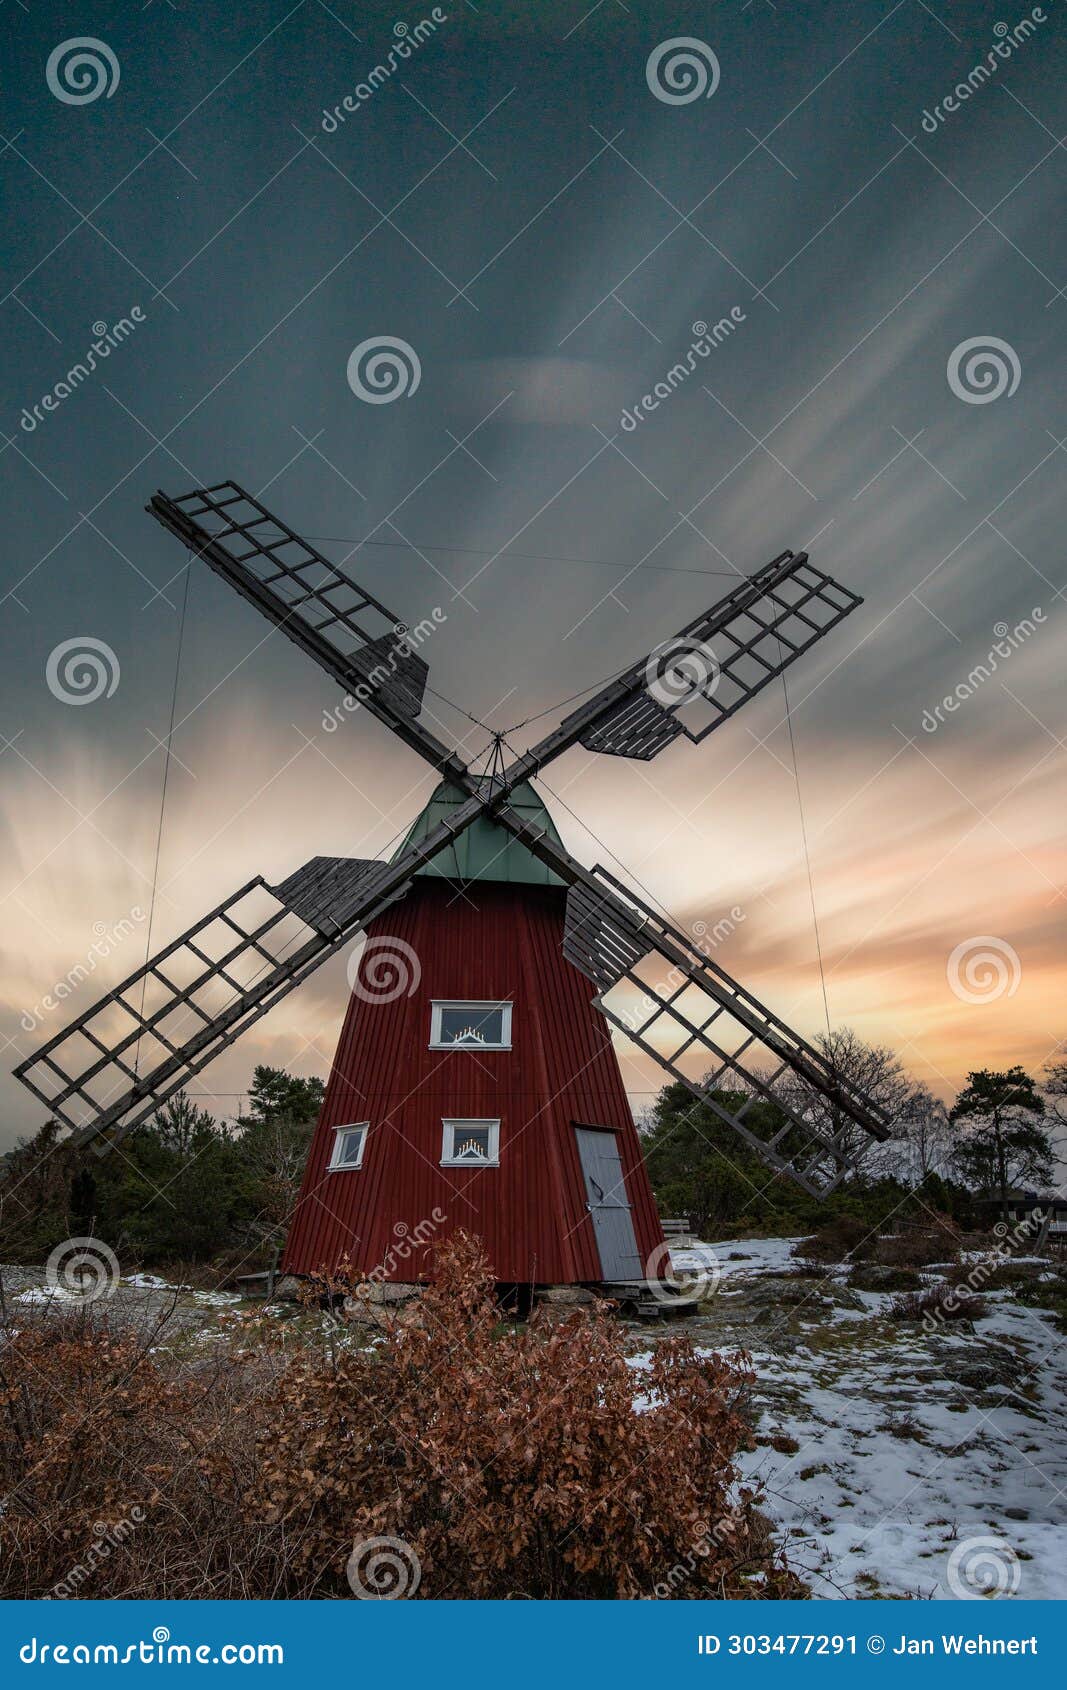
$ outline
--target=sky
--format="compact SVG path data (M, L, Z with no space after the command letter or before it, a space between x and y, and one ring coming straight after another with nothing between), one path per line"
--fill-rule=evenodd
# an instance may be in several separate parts
M949 1099L973 1066L1046 1063L1067 1034L1064 1012L1064 694L1067 255L1064 240L1064 8L875 0L835 5L559 0L390 8L310 0L36 6L3 9L3 559L0 760L0 1146L37 1127L42 1113L9 1068L253 874L275 881L315 854L376 856L403 834L434 785L432 772L363 711L335 723L336 687L143 512L149 496L235 478L411 623L432 618L430 727L472 757L501 729L518 748L544 731L557 705L660 643L779 551L802 548L866 602L789 672L792 741L777 683L699 746L682 740L649 765L572 750L539 786L571 851L634 878L684 927L724 925L713 957L808 1037L832 1021L897 1050L911 1072ZM200 1078L215 1113L235 1113L256 1060L326 1075L346 1001L345 957L337 957ZM708 322L733 324L695 373L631 419ZM619 1047L635 1108L648 1103L656 1071ZM384 393L360 347L402 342ZM97 340L108 347L82 379L64 381Z

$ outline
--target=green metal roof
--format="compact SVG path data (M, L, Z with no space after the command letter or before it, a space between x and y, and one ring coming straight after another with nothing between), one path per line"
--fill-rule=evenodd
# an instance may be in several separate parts
M419 875L468 881L478 880L561 886L560 878L508 832L483 814L452 844L415 872ZM396 861L409 847L425 838L447 816L467 800L462 790L445 781L438 787L391 860ZM510 793L510 806L528 821L545 830L551 841L563 847L550 815L529 783L521 783Z

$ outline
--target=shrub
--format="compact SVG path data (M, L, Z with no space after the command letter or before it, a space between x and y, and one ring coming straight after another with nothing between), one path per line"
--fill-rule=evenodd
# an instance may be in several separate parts
M906 1267L894 1267L877 1264L863 1264L853 1269L849 1275L848 1283L853 1289L876 1292L897 1292L922 1289L922 1279L916 1270Z
M0 1517L0 1592L5 1598L84 1597L134 1598L263 1595L276 1580L283 1546L237 1528L233 1491L222 1492L205 1477L202 1460L213 1441L224 1437L240 1449L250 1384L240 1361L229 1355L224 1366L201 1363L180 1373L165 1354L152 1354L163 1331L157 1323L140 1333L114 1329L88 1311L52 1311L20 1317L18 1331L8 1331L0 1364L0 1487L6 1502Z
M1016 1293L1017 1300L1026 1306L1047 1312L1052 1316L1057 1330L1067 1333L1067 1287L1061 1274L1056 1280L1036 1282L1021 1288Z
M984 1288L990 1290L1001 1289L1016 1290L1021 1287L1026 1287L1039 1281L1042 1275L1047 1269L1046 1265L1038 1262L1013 1262L1007 1261L993 1267L984 1280Z
M733 1456L750 1438L738 1406L753 1377L745 1365L697 1355L689 1339L658 1344L646 1368L636 1372L625 1360L625 1333L602 1306L499 1335L492 1274L476 1242L457 1233L438 1254L436 1279L418 1303L399 1315L376 1352L341 1349L329 1364L310 1358L293 1365L260 1407L260 1479L247 1499L250 1520L266 1519L289 1538L295 1579L324 1593L343 1590L348 1557L363 1578L360 1546L373 1539L398 1538L405 1561L421 1569L420 1595L435 1598L639 1598L658 1593L688 1597L775 1597L806 1594L799 1580L776 1558L751 1491L739 1486Z
M869 1260L876 1241L874 1230L866 1221L846 1215L840 1215L827 1223L813 1235L801 1241L796 1247L795 1253L798 1257L816 1262L840 1263L846 1260Z
M980 1318L987 1312L983 1299L969 1292L941 1284L922 1291L906 1293L895 1298L887 1311L889 1318L900 1321L917 1322L937 1322L972 1321Z
M936 1216L927 1224L914 1223L907 1226L899 1233L878 1239L873 1254L873 1259L885 1265L919 1267L954 1261L958 1255L960 1246L960 1232L953 1222L946 1216Z
M491 1272L474 1242L459 1235L439 1256L437 1280L419 1301L391 1315L372 1346L359 1347L341 1320L304 1316L295 1356L268 1325L258 1343L245 1336L206 1359L176 1324L154 1323L142 1331L112 1329L96 1310L22 1309L0 1348L0 1592L6 1598L69 1596L118 1599L351 1597L347 1568L354 1547L385 1536L421 1566L421 1597L789 1597L809 1594L777 1553L752 1491L740 1485L734 1457L751 1440L742 1407L753 1377L744 1358L700 1357L685 1338L663 1342L642 1369L627 1365L626 1330L601 1304L554 1323L501 1327ZM386 1556L354 1561L365 1590L378 1595Z

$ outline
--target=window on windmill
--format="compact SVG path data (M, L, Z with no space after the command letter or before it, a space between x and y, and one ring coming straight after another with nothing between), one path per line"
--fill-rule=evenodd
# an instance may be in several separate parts
M499 1120L447 1120L443 1120L442 1166L495 1166L499 1164Z
M432 1009L430 1047L437 1048L511 1049L512 1006L510 1002L446 1001L433 1000Z
M342 1124L335 1127L333 1149L327 1171L341 1171L361 1168L369 1123Z

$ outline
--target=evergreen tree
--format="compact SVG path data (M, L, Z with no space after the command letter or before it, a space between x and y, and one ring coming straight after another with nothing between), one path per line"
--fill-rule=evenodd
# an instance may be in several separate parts
M779 1217L809 1210L813 1201L788 1178L776 1176L708 1104L700 1101L680 1082L673 1082L662 1089L641 1128L642 1146L649 1176L662 1214L688 1217L699 1235L710 1238L743 1220L759 1224L773 1223ZM745 1114L754 1131L771 1136L785 1120L772 1104L757 1100ZM714 1094L724 1107L735 1112L745 1101L744 1094L719 1091Z
M1042 1121L1046 1106L1031 1077L1018 1065L1006 1071L977 1070L970 1073L966 1085L951 1109L950 1120L962 1129L952 1156L955 1167L965 1181L998 1197L1003 1220L1008 1221L1008 1192L1013 1184L1049 1185L1053 1176L1054 1150L1051 1138Z
M320 1078L299 1078L288 1074L285 1070L264 1065L256 1065L249 1093L249 1114L240 1119L239 1126L282 1120L295 1125L314 1125L323 1102L324 1084Z
M257 1064L249 1094L249 1113L238 1120L241 1172L239 1228L242 1238L276 1253L281 1248L297 1199L316 1122L323 1102L324 1086L320 1078L297 1078L280 1069Z

